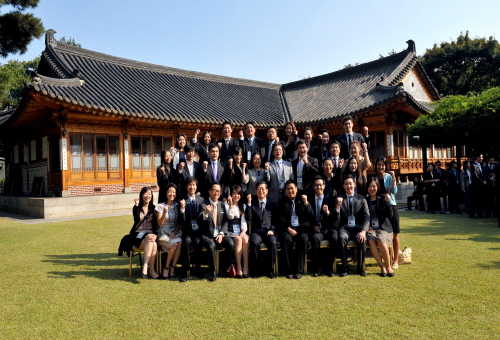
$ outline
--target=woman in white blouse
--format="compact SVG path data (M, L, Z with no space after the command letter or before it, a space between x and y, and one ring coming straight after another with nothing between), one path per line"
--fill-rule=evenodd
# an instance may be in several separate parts
M243 192L240 186L236 185L232 189L232 194L228 199L228 207L227 211L228 223L228 227L227 236L231 237L235 244L235 253L237 272L236 278L248 278L248 253L249 249L248 244L249 238L246 232L247 230L247 223L244 216L244 205L242 202Z

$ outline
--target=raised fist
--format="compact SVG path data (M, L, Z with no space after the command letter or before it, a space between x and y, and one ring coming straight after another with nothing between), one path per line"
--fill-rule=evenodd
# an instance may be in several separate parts
M222 143L220 142L216 143L218 144L219 148L222 148Z
M253 195L249 194L247 196L247 205L249 205L250 207L252 200L252 196Z
M138 206L140 199L139 198L135 198L134 200L135 206Z
M305 195L301 195L303 203L306 205L307 205L308 201L307 200L307 196Z
M269 171L269 169L270 163L268 162L265 163L265 169L264 167L265 171Z
M205 209L205 214L209 215L212 211L212 207L211 205L207 205Z
M180 209L183 210L185 209L186 203L185 199L184 199L180 201Z
M229 168L232 169L233 169L233 159L230 159L228 160L229 164Z
M201 164L203 165L203 170L205 170L205 172L208 168L208 163L209 162L205 161Z
M280 140L278 136L275 138L275 143L279 143Z
M330 212L327 205L323 205L322 211L323 210L328 216L330 213Z
M231 196L228 197L228 202L231 207L233 204L233 200Z
M244 134L242 129L239 133L239 137L242 138L244 137Z
M343 199L342 197L338 197L337 199L338 201L338 207L340 207L342 205Z

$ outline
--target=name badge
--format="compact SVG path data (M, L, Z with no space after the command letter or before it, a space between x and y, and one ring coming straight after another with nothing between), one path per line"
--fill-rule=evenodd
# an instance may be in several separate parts
M239 234L241 232L240 225L236 224L235 224L231 227L233 227L233 232Z
M199 230L199 228L196 222L197 221L192 220L194 221L191 221L192 230L195 231Z
M302 183L302 176L299 176L297 179L297 183L298 185L302 185L303 181Z
M379 221L376 219L371 221L371 225L373 229L379 229Z
M217 227L215 228L214 229L214 236L212 237L217 237L219 233L219 229Z
M349 217L348 220L348 227L354 227L356 226L355 222L355 218L353 217Z
M144 236L146 232L145 231L141 231L141 233L140 231L136 237L136 238L140 238L139 239L143 237Z
M299 225L299 221L298 216L294 215L292 215L291 218L291 223L292 227L298 227Z
M248 151L247 154L247 160L250 161L251 159L251 151Z
M281 180L279 182L279 189L284 189L284 182L285 181Z

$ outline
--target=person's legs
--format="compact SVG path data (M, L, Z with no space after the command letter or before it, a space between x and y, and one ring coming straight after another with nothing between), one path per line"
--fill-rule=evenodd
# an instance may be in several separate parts
M241 261L242 253L242 239L239 235L234 237L233 242L234 240L234 251L236 263L237 271L237 275L242 275L243 273Z

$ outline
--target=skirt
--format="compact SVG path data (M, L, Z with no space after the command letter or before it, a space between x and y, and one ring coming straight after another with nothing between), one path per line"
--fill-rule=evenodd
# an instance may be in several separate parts
M393 234L391 231L390 233L385 231L381 229L375 229L371 232L367 232L367 240L382 242L387 246L391 246L393 238Z

